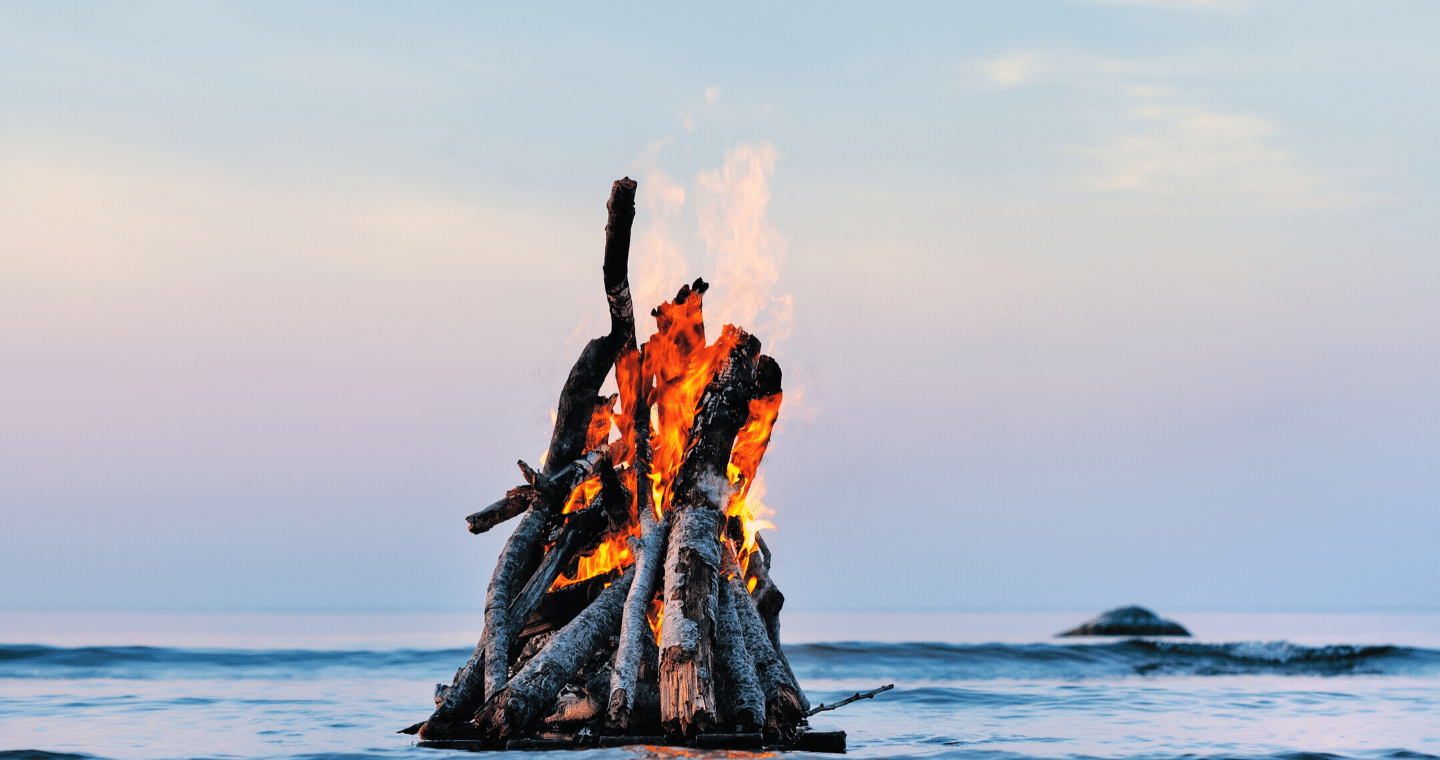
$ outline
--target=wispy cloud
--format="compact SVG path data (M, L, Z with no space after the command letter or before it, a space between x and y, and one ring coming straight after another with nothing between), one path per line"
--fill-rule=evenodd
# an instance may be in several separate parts
M1372 202L1379 198L1350 188L1352 178L1374 169L1338 171L1320 168L1284 143L1285 127L1268 116L1218 105L1193 82L1234 74L1255 63L1207 54L1191 54L1151 60L1108 57L1069 51L1016 50L980 64L976 69L987 87L999 90L1045 85L1062 86L1081 99L1092 131L1087 141L1066 148L1085 163L1078 175L1061 179L1062 186L1080 192L1217 202L1243 210L1263 212L1314 210Z
M1080 149L1076 152L1093 160L1094 173L1076 180L1077 187L1108 193L1138 193L1177 199L1209 199L1227 201L1264 211L1296 211L1352 205L1366 198L1343 187L1339 176L1316 170L1294 152L1277 145L1278 126L1266 118L1251 114L1222 112L1196 106L1149 104L1126 109L1121 118L1126 128L1099 145Z

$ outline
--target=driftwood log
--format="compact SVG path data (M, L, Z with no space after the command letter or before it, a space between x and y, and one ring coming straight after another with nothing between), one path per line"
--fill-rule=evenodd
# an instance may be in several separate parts
M646 645L653 641L648 614L666 554L669 525L667 521L657 520L648 508L639 514L643 533L638 541L632 539L631 547L636 559L637 574L626 599L612 674L608 704L607 723L612 729L625 730L630 728L636 705L638 677Z
M733 583L728 580L719 584L717 626L719 656L726 689L726 703L730 711L730 717L739 732L758 732L765 723L765 698L758 679L754 658L749 648L734 605L733 597L737 592Z
M808 709L803 700L803 695L787 665L782 662L777 647L772 646L768 634L757 610L738 574L738 565L727 547L725 565L731 590L730 599L749 650L754 658L757 677L765 697L765 734L769 741L785 741L791 739L796 728L803 720Z
M509 738L543 716L545 709L552 706L561 689L581 665L591 657L602 639L611 635L619 621L625 599L635 573L633 567L607 588L577 617L553 635L541 651L531 658L506 686L488 699L475 716L475 723L487 739L498 742Z

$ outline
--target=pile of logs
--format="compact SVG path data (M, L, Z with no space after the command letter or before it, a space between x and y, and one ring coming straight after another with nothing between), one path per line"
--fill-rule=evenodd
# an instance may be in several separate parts
M495 565L484 602L484 631L473 654L448 685L437 684L433 714L404 733L418 733L421 746L472 749L507 749L662 744L741 749L778 748L844 752L844 732L811 732L806 721L810 708L779 643L779 613L785 599L770 577L770 549L733 509L744 475L758 467L781 396L781 370L752 335L728 325L714 344L706 344L700 306L708 284L698 279L653 312L661 331L638 347L627 272L636 183L627 178L614 182L609 202L603 273L611 320L610 333L587 344L562 387L550 447L538 470L519 462L525 483L467 519L471 533L480 533L519 518ZM674 366L691 367L707 360L703 389L677 391ZM688 431L667 465L652 444L661 429ZM607 552L612 566L582 579L581 565ZM598 393L613 367L620 393L607 398ZM661 398L686 400L679 417ZM749 443L742 463L737 436Z

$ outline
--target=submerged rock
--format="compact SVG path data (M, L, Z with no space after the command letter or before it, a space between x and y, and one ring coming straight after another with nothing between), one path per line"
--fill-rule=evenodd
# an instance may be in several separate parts
M1147 609L1137 606L1129 606L1110 610L1070 630L1057 634L1057 636L1190 636L1189 631L1176 622L1160 618Z

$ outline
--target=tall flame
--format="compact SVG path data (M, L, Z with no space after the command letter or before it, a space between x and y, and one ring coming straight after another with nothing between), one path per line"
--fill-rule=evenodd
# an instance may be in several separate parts
M710 310L724 326L714 343L708 343L702 313L705 289L682 285L676 297L653 310L656 328L639 352L632 346L617 358L615 372L620 409L617 413L613 395L595 408L586 444L587 451L609 443L610 459L626 489L649 488L655 516L661 520L672 507L672 488L685 454L697 406L705 388L737 342L740 334L731 324L755 325L754 332L771 348L789 335L793 311L790 295L772 295L785 253L786 239L768 222L769 185L780 153L770 143L740 144L726 151L723 166L697 174L692 193L660 170L645 170L639 200L649 211L647 224L637 228L634 241L636 269L648 275L633 291L641 303L654 303L672 289L688 266L673 232L689 199L694 201L697 237L715 262L716 302ZM744 568L756 550L756 532L774 526L765 518L773 513L762 502L766 488L758 470L778 418L783 393L751 400L748 419L736 437L727 471L731 491L725 514L738 521L743 537L728 533ZM628 522L609 533L594 552L580 559L575 575L559 577L556 588L627 566L634 561L628 540L641 532L632 501ZM633 420L641 403L651 409L649 483L638 483L634 467ZM568 513L589 505L601 489L598 477L578 484L563 510ZM652 164L670 140L652 143L644 160ZM637 379L644 385L637 395Z

